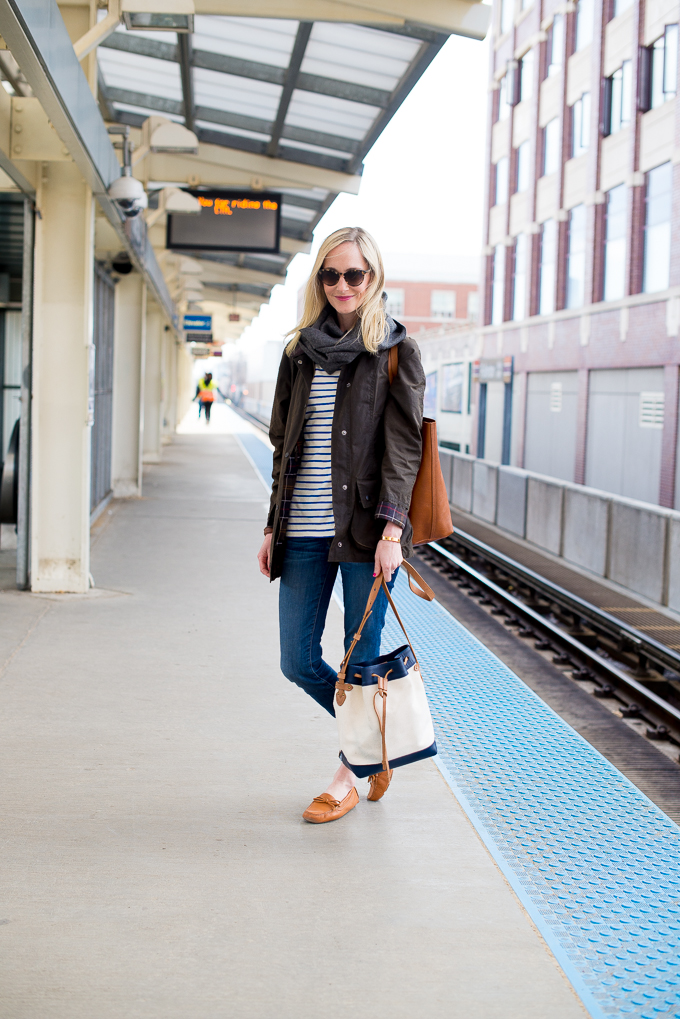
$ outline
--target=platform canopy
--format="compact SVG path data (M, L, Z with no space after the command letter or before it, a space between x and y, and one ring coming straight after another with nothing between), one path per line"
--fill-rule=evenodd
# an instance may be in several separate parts
M220 288L259 303L269 297L274 280L282 281L293 254L308 247L314 227L340 191L357 192L364 157L451 33L483 39L491 10L488 6L463 0L439 0L435 3L376 0L371 4L349 4L328 0L271 1L266 3L225 0L198 0L191 33L129 31L122 23L98 48L100 110L105 120L140 128L148 117L159 115L186 125L200 140L198 156L156 155L144 161L140 172L150 190L169 183L272 188L282 193L281 254L201 253L200 259L233 267L222 282L213 276L209 284L213 300ZM269 279L253 280L253 271L267 275ZM242 270L243 282L236 282L234 271Z

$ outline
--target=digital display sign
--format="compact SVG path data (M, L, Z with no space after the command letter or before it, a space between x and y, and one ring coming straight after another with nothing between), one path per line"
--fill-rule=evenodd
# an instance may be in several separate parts
M224 190L186 189L197 198L202 208L199 215L168 214L166 245L169 250L190 251L225 251L279 253L281 205L281 194Z

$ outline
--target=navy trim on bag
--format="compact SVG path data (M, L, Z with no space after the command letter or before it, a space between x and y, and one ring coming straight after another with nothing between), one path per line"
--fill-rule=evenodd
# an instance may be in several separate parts
M396 650L377 658L370 662L361 662L351 665L347 672L346 681L351 684L364 686L377 685L377 675L384 676L392 670L387 682L405 677L415 661L413 653L408 644Z
M436 741L433 744L423 750L412 753L389 761L389 765L390 769L406 765L425 758L436 756L437 752ZM341 750L340 755L343 764L359 778L364 778L383 771L382 762L374 765L352 765Z

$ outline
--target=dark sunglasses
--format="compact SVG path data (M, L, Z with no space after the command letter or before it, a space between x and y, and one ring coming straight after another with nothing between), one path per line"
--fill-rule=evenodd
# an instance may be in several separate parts
M333 268L322 268L318 273L318 277L325 286L331 287L336 285L343 276L348 285L352 287L358 287L362 285L366 275L371 273L372 269L364 270L356 268L350 269L342 273Z

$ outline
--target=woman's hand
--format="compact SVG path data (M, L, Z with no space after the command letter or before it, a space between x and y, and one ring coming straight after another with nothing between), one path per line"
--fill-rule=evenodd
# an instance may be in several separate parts
M374 577L382 572L387 583L391 581L393 575L403 561L403 556L400 542L379 540L376 548L374 570ZM400 538L402 531L400 526L388 520L385 526L383 534L390 537Z
M261 547L257 555L257 559L259 564L260 572L268 578L270 577L270 549L272 536L270 532L265 536Z

